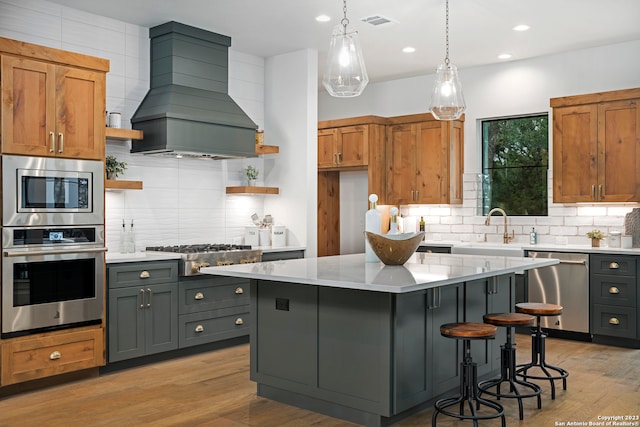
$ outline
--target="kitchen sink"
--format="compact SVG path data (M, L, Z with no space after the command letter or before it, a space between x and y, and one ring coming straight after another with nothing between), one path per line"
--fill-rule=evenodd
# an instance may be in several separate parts
M497 256L501 256L524 257L524 249L516 245L502 244L480 243L475 244L471 243L467 244L466 243L458 245L453 245L451 249L451 254L465 254L474 255Z

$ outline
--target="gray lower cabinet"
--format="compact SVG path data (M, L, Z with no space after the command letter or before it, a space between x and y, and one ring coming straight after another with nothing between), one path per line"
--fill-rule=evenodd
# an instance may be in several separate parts
M640 277L638 273L638 257L630 255L602 254L592 254L590 260L591 271L590 275L591 331L596 342L603 339L610 344L630 345L634 347L640 347L640 318L637 313L640 305L640 295L638 291L640 284Z
M162 261L160 262L141 262L119 264L107 267L108 287L108 362L115 362L161 352L178 349L178 292L177 277L178 265L177 261Z
M249 280L238 278L208 275L180 277L179 290L179 347L184 348L223 340L248 335L250 322L249 301Z

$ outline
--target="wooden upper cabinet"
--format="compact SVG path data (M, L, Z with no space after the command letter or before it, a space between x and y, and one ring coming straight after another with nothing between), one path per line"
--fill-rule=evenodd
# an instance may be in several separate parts
M387 163L386 204L455 204L462 203L463 139L463 123L458 121L449 122L430 119L426 121L390 125L387 129L387 144L386 159ZM418 118L428 119L427 114L398 118L402 121Z
M640 110L637 105L640 100L640 89L631 89L624 91L619 91L552 99L553 115L553 202L558 203L595 202L640 202Z
M105 147L106 72L109 68L109 61L102 59L7 39L0 37L0 70L2 77L1 95L2 109L2 138L1 145L3 153L23 155L93 159L104 159Z
M337 168L344 168L363 167L368 165L368 155L369 125L359 125L357 126L349 126L330 129L320 129L318 132L318 169Z

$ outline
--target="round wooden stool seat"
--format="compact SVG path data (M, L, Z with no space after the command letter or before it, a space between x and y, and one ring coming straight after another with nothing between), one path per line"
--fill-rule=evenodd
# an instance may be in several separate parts
M497 326L503 326L507 327L516 326L525 326L532 325L535 320L535 317L527 314L521 313L491 313L483 315L483 321L486 323Z
M452 323L441 325L440 330L442 335L446 337L458 339L487 339L494 338L497 332L496 326L483 323L463 322Z
M516 311L519 313L523 313L532 315L537 316L548 316L561 315L563 310L562 306L554 304L540 303L516 303Z

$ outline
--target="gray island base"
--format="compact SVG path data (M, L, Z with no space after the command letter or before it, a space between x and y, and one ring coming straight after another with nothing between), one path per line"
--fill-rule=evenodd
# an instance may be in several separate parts
M513 309L515 294L515 272L556 264L558 260L505 257L417 253L403 266L385 266L380 263L365 263L363 254L293 260L204 268L202 273L251 278L250 296L252 319L250 330L250 378L257 383L257 395L367 426L390 425L409 415L432 405L433 401L457 390L462 347L459 341L443 338L438 330L444 322L481 321L484 314L491 312L508 312ZM500 369L500 346L505 340L504 328L500 328L495 340L472 342L472 356L478 367L478 375L483 378L498 374Z

